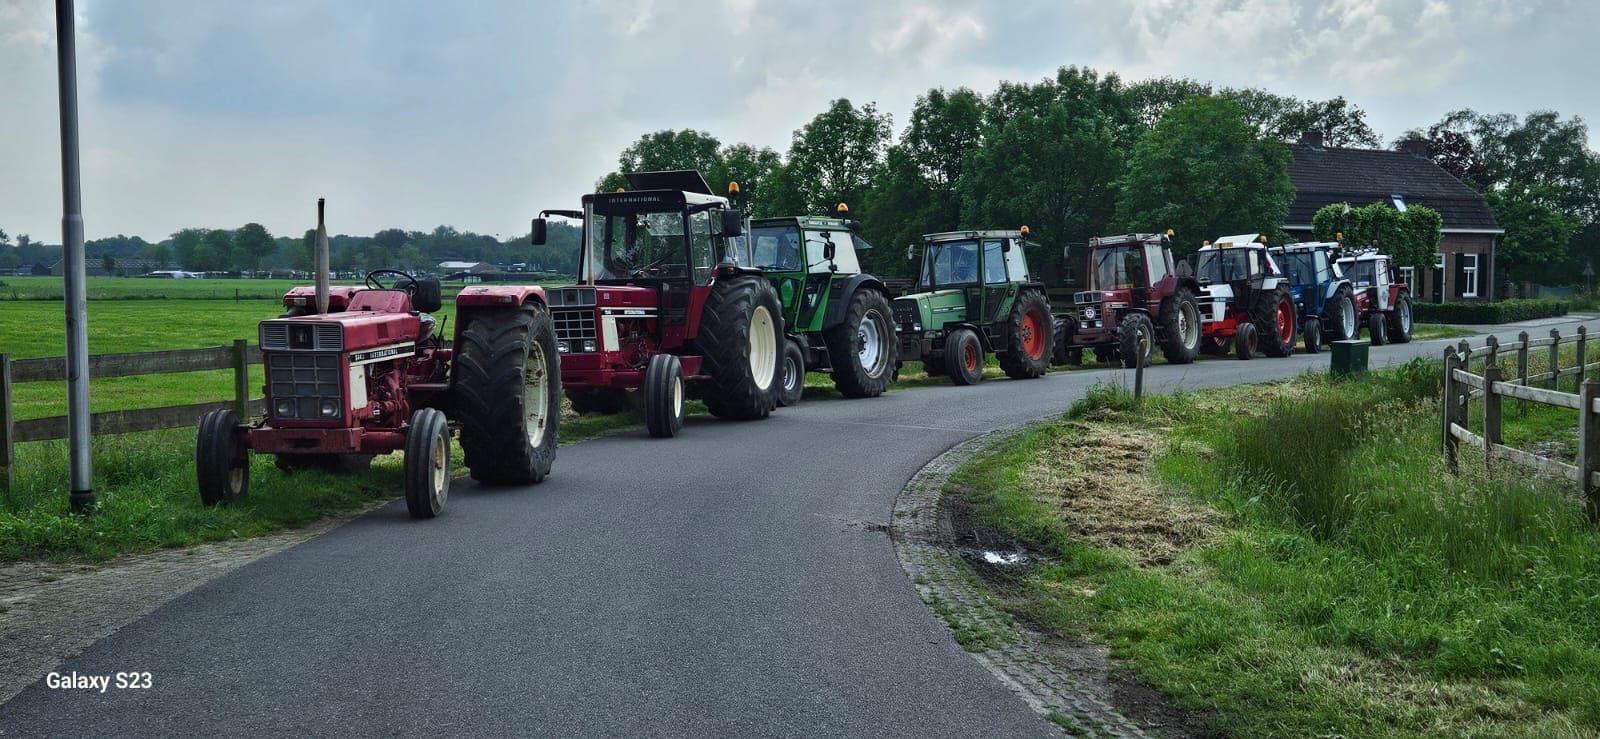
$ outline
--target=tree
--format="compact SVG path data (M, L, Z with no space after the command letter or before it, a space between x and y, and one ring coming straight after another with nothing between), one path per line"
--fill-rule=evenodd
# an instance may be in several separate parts
M206 231L202 238L196 257L199 263L199 269L206 271L226 271L233 267L233 245L232 232L225 229L213 229Z
M1503 274L1515 274L1521 279L1550 279L1556 281L1569 281L1575 272L1570 272L1569 246L1583 224L1569 217L1552 203L1545 188L1534 186L1517 189L1494 190L1485 195L1504 233L1497 246L1497 261Z
M1152 232L1174 229L1177 243L1196 249L1201 241L1222 235L1261 232L1277 238L1294 192L1287 175L1290 154L1286 145L1276 139L1264 137L1246 122L1237 103L1216 98L1195 98L1170 109L1150 133L1133 148L1125 175L1117 181L1116 222L1122 230Z
M0 246L10 246L11 241L11 237L2 229L0 229Z
M1442 236L1442 219L1436 211L1419 205L1410 205L1404 213L1386 202L1380 201L1356 209L1345 203L1330 204L1319 210L1313 217L1312 230L1316 238L1326 241L1342 240L1353 248L1363 248L1376 242L1399 266L1421 267L1435 263L1438 244Z
M135 255L139 258L148 262L157 268L164 268L170 265L172 261L172 251L170 247L162 242L157 244L148 244Z
M1284 112L1271 124L1273 134L1286 141L1297 141L1304 132L1316 131L1321 133L1326 147L1350 147L1381 148L1382 141L1366 121L1366 115L1364 111L1348 102L1344 97L1339 96L1326 101L1301 103Z
M101 260L102 270L109 276L114 276L116 273L116 261L113 255L109 253L103 253Z
M625 173L691 169L707 175L721 162L719 141L706 132L685 129L680 131L664 130L644 135L639 140L622 151L618 159L618 170L608 174L597 182L597 191L607 192L620 187L628 187Z
M737 182L740 187L740 202L754 204L761 202L773 173L783 165L780 155L772 149L765 147L757 148L748 144L741 143L723 147L719 153L717 162L707 174L714 192L721 192L718 187L726 187L729 182Z
M201 249L202 241L206 234L206 229L186 228L172 234L172 248L177 260L183 268L190 270L199 270L204 269L201 260Z
M832 213L839 202L859 204L881 168L890 137L891 117L880 113L872 102L858 108L842 98L831 102L830 107L795 132L785 165L775 177L780 192L775 193L775 201L796 208L790 215Z
M244 270L253 271L259 267L261 260L273 254L277 248L277 243L270 233L261 224L252 222L246 224L235 233L232 240L233 263Z
M1397 150L1403 149L1407 141L1418 140L1426 142L1428 158L1447 172L1468 186L1481 192L1486 189L1488 181L1488 171L1471 138L1466 134L1459 131L1444 128L1442 124L1435 124L1424 132L1414 129L1406 132L1394 143Z

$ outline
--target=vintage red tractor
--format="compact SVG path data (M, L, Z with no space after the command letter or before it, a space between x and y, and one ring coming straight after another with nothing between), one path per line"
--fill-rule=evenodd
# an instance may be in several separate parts
M1413 327L1413 309L1409 284L1395 280L1395 269L1391 257L1377 252L1376 241L1372 249L1340 258L1338 264L1344 274L1354 284L1356 312L1362 325L1367 328L1371 344L1406 343L1411 340Z
M622 407L629 393L642 391L647 430L653 437L676 437L682 426L686 398L700 398L715 417L740 420L766 418L775 407L781 386L780 367L784 328L779 295L760 269L753 268L743 214L724 198L713 194L697 171L629 173L630 190L583 195L581 211L546 210L531 226L534 244L545 243L548 214L582 221L579 285L551 290L550 303L561 360L561 379L575 407Z
M1265 237L1255 234L1219 238L1215 243L1206 242L1195 255L1195 276L1205 292L1200 301L1202 320L1201 350L1210 354L1226 354L1231 345L1238 359L1251 360L1258 348L1270 357L1291 357L1297 333L1297 311L1286 277L1267 250Z
M260 322L259 337L265 376L265 418L246 424L230 409L213 410L200 421L197 443L197 473L201 501L210 504L242 500L248 493L251 453L274 454L281 469L362 465L373 455L404 451L404 495L411 516L428 519L439 514L446 503L451 479L450 440L456 430L472 477L486 484L520 485L540 482L548 474L555 455L560 414L559 357L543 290L536 286L470 286L457 294L454 341L446 341L431 314L443 305L439 283L388 269L368 273L366 289L342 289L343 299L335 302L322 270L310 306L297 304L298 288L284 298L291 315ZM319 250L325 254L326 244L319 201Z
M1151 364L1158 344L1167 362L1181 365L1195 360L1201 338L1201 320L1196 296L1201 290L1196 279L1178 274L1170 251L1170 234L1132 234L1090 239L1087 263L1089 289L1074 294L1075 313L1056 317L1058 329L1054 363L1080 364L1084 348L1092 349L1099 359L1119 358L1125 368Z

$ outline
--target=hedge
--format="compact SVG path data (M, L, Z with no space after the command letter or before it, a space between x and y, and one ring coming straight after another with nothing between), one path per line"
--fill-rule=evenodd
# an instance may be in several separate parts
M1488 303L1414 303L1414 317L1417 322L1456 324L1499 324L1566 315L1570 306L1569 301L1554 299L1519 299Z

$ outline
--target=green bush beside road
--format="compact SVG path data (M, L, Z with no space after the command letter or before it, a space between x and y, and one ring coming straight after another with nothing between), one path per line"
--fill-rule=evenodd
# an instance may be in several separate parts
M1415 320L1421 322L1452 324L1470 324L1474 325L1507 323L1566 315L1570 305L1567 301L1547 298L1510 300L1488 303L1414 303Z

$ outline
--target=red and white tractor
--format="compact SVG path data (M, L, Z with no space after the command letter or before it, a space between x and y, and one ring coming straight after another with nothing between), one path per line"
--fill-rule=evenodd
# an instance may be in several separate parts
M1270 357L1291 357L1296 336L1297 310L1285 275L1267 250L1265 237L1257 234L1221 237L1214 243L1207 241L1195 255L1195 277L1204 290L1199 302L1202 319L1201 351L1211 354L1226 354L1230 345L1239 359L1252 359L1258 348Z
M1340 258L1338 264L1345 276L1354 285L1356 310L1361 324L1367 328L1371 344L1406 343L1411 340L1413 327L1413 313L1410 286L1395 279L1395 267L1390 256L1377 253L1375 249Z
M199 492L205 504L240 501L248 495L251 453L274 454L280 469L358 467L369 463L372 455L403 451L405 499L411 516L431 519L444 509L451 480L451 435L457 431L472 477L489 485L537 484L549 473L556 451L560 409L559 355L543 289L536 286L469 286L455 296L456 322L453 340L447 341L430 314L443 306L439 282L385 269L367 274L366 288L340 288L338 301L327 284L325 232L319 200L318 284L308 296L300 287L285 296L287 315L259 323L259 337L265 376L265 418L244 423L231 408L211 411L200 421L196 455Z

